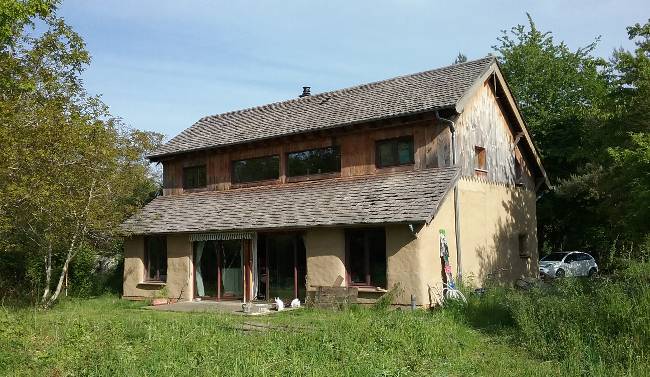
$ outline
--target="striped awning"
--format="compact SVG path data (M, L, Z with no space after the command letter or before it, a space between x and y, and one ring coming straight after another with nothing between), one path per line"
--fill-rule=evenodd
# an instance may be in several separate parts
M190 234L190 242L203 241L226 240L249 239L253 239L255 234L254 232L220 232L216 233L206 233Z

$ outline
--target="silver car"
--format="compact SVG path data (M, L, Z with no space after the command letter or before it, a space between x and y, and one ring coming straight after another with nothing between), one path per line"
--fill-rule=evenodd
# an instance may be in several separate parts
M540 277L561 278L567 276L592 276L598 272L598 267L593 257L585 252L570 251L572 252L554 252L542 258L539 265Z

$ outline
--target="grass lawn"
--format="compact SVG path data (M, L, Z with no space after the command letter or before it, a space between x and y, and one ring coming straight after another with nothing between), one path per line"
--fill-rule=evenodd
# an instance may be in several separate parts
M72 299L63 302L50 311L0 308L0 374L16 376L55 376L78 375L107 376L280 376L405 376L409 375L450 376L486 375L495 376L575 375L582 373L561 362L537 360L508 341L505 336L481 333L457 321L448 312L400 311L385 312L368 309L353 309L342 312L302 310L264 317L245 317L212 313L182 313L156 312L142 309L142 304L124 301L111 296L88 300Z

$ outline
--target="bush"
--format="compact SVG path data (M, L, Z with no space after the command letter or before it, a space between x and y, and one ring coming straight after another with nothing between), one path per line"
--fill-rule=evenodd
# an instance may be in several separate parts
M650 263L630 263L611 276L592 279L562 279L549 284L541 284L528 291L509 289L492 289L480 296L470 294L468 305L463 308L453 305L450 310L464 321L483 330L498 331L511 335L512 340L528 349L535 357L545 359L566 361L583 371L601 368L613 369L621 371L642 365L649 365L647 351L650 347Z

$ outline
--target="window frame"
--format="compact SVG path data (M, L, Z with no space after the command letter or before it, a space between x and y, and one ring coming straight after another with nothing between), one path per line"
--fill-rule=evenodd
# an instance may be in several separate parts
M143 281L149 283L166 283L167 277L168 259L167 240L167 236L146 236L143 238L144 242L144 256L143 260L144 268L144 274ZM162 251L164 254L164 268L165 274L161 276L161 267L163 267L159 265L154 278L150 278L150 273L151 267L150 265L152 258L150 257L149 240L153 238L158 238L162 240ZM164 278L160 277L164 275Z
M353 228L345 230L345 259L346 281L348 286L359 287L378 287L386 289L387 287L387 271L388 261L386 243L386 235L385 228ZM372 233L382 231L384 244L383 248L384 254L384 281L382 282L384 286L378 284L381 283L372 281L371 254L369 237ZM365 278L365 282L353 282L352 279L351 269L352 253L350 243L352 233L363 232L364 252L363 258Z
M522 258L529 258L531 254L530 252L528 234L526 233L519 233L517 238L518 242L519 256Z
M194 165L183 167L182 172L183 175L182 180L182 184L183 190L187 190L202 189L207 187L207 164L200 164L198 165ZM188 176L187 171L191 169L203 169L204 181L201 186L201 182L200 175L197 179L197 186L191 186L191 187L187 185L187 178Z
M279 181L280 177L281 163L281 155L277 154L271 154L269 155L260 156L256 157L246 158L235 160L231 160L231 167L230 171L231 175L231 184L236 187L262 183L265 182L275 182ZM235 167L237 162L253 160L259 160L267 158L277 158L278 164L277 173L275 178L262 179L246 181L242 181L236 180Z
M309 177L318 177L339 176L341 172L341 149L339 145L333 145L329 146L312 148L295 151L288 152L285 154L286 168L286 177L288 181L295 180L300 180ZM291 175L290 170L290 165L289 163L290 155L313 151L321 150L325 150L327 149L334 149L338 158L338 169L332 171L317 173L312 173L295 175Z
M474 160L473 158L475 175L482 177L486 177L488 173L487 166L487 152L485 147L481 146L474 146Z
M415 150L414 135L406 135L397 137L378 140L375 141L375 166L379 169L414 165L415 161ZM391 164L384 164L381 162L380 145L384 144L387 143L395 143L391 147L391 152L394 153L395 163ZM402 141L409 141L411 145L411 149L410 160L405 163L400 163L399 158L399 143Z

